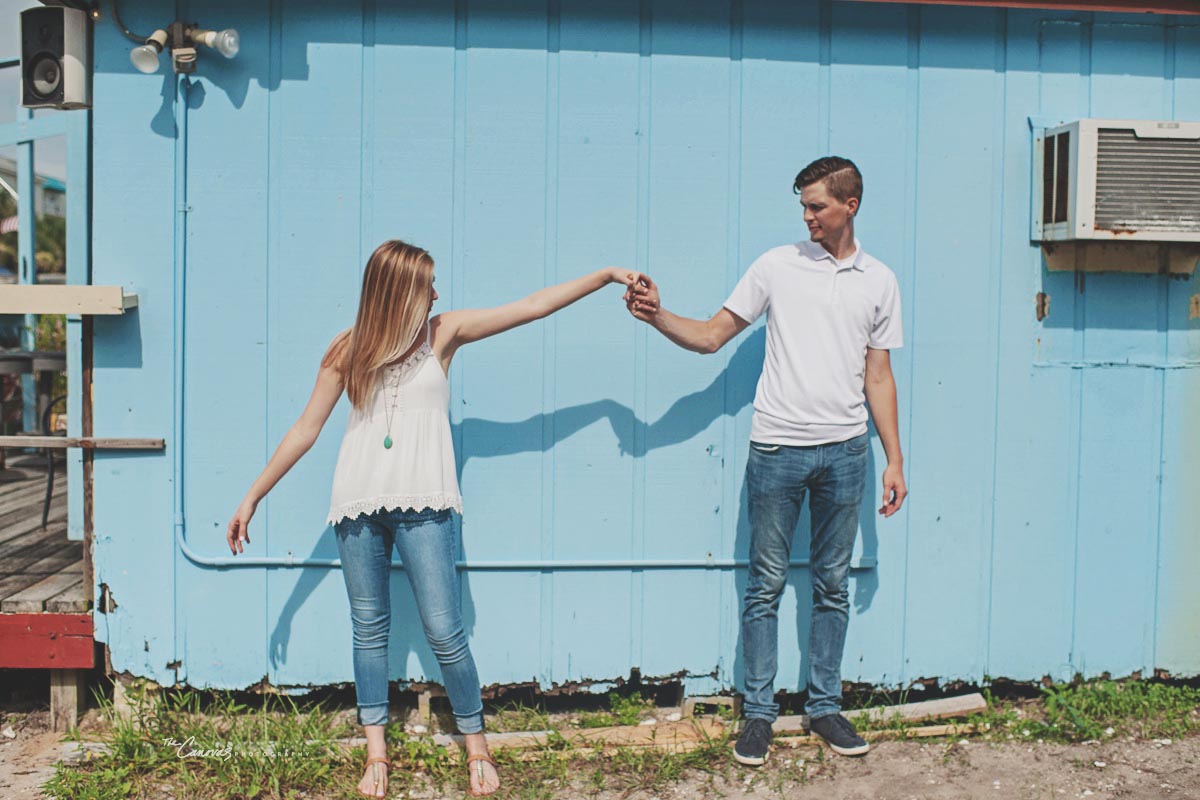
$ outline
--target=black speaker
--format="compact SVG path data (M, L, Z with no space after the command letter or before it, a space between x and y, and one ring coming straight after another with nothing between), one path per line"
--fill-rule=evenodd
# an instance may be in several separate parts
M71 8L44 6L21 11L21 43L22 106L32 108L48 107L68 109L89 108L91 103L91 57L90 20L87 12Z

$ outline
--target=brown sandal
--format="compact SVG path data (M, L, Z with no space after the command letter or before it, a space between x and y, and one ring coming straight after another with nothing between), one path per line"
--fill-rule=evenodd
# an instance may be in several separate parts
M388 758L384 757L377 757L373 758L368 758L365 763L368 768L374 764L384 764L390 773L390 762ZM374 785L378 791L381 781L377 767L373 772ZM387 797L388 779L388 773L385 772L382 783L384 792L383 797ZM360 796L377 800L382 795L376 794L368 794L358 790Z
M494 768L498 768L497 762L489 755L476 754L467 756L468 778L470 777L470 768L472 764L485 762L491 764ZM474 797L483 797L492 795L495 790L491 792L476 792L469 790L469 794ZM482 765L479 768L479 781L482 786L484 779Z

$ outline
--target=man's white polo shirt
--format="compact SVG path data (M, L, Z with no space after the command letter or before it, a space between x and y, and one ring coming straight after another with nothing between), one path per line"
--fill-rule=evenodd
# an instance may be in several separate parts
M807 241L771 249L754 261L723 306L749 324L767 311L765 359L754 402L751 439L760 443L807 446L843 441L865 433L868 416L864 390L866 349L894 349L902 346L901 306L897 281L891 269L865 253L856 239L854 256L839 262L818 243Z

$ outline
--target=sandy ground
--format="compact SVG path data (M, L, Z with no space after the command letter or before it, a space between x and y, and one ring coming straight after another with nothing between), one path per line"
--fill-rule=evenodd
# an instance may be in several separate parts
M49 711L37 711L19 715L8 715L9 722L0 727L0 798L8 799L40 798L44 796L39 787L54 774L54 763L61 749L63 736L49 731Z
M735 767L716 775L697 773L656 792L610 790L598 794L583 785L554 787L557 799L593 797L603 800L634 798L673 800L680 798L821 798L825 800L958 800L962 798L1053 800L1060 798L1089 798L1093 800L1200 800L1200 737L1181 740L1134 741L1126 739L1075 745L1040 744L1035 742L988 743L980 740L879 742L868 757L853 759L827 754L821 759L815 746L776 750L767 768L753 771ZM45 710L8 716L9 722L0 727L0 799L44 798L39 788L53 773L54 763L62 749L63 736L48 732ZM432 788L399 795L414 799L456 796ZM94 709L81 722L84 732L96 725Z

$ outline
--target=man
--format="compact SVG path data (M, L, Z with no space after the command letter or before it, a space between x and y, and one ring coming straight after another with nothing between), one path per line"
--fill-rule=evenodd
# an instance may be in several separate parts
M883 516L895 514L907 496L898 431L896 391L888 352L902 344L899 290L895 276L885 265L865 253L854 235L854 219L862 199L862 176L850 160L827 156L810 164L795 178L794 189L800 196L810 240L771 249L751 265L719 312L707 321L679 317L660 307L658 287L647 279L626 293L628 310L684 349L713 354L766 311L768 317L765 359L756 393L746 477L751 533L749 577L742 612L742 640L745 668L744 720L733 754L743 764L758 766L766 761L779 706L773 701L778 649L778 608L787 577L792 538L806 494L810 495L812 603L807 711L813 731L841 755L864 755L870 747L840 713L842 658L849 611L849 568L865 480L868 446L867 403L889 463L883 475Z

